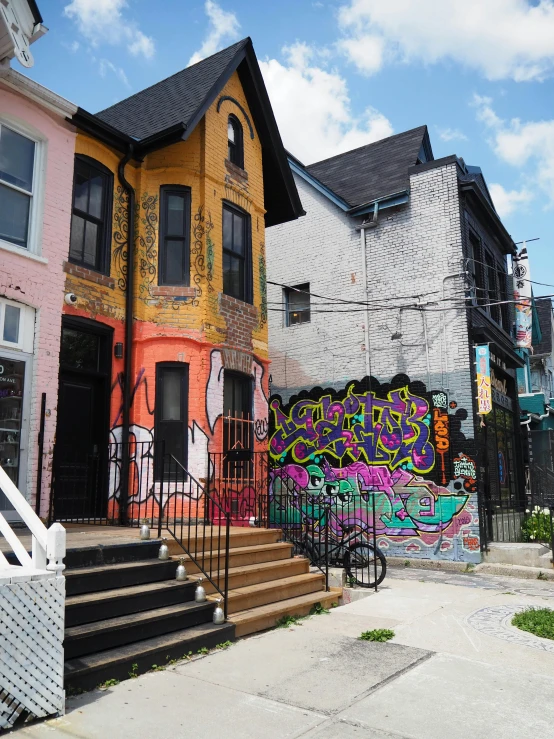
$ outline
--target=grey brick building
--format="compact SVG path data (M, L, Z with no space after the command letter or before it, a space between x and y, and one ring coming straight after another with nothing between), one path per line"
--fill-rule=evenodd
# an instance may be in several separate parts
M267 230L267 263L272 395L272 457L282 465L325 464L327 478L349 478L353 488L379 493L378 529L382 548L392 555L479 561L482 538L518 539L519 531L507 531L503 511L525 509L517 396L516 370L523 363L514 350L508 288L507 257L517 250L497 215L481 171L455 156L435 160L425 125L307 167L293 157L289 159L306 215L297 221ZM493 408L483 419L476 414L474 344L489 345ZM364 481L352 466L361 463L367 468Z

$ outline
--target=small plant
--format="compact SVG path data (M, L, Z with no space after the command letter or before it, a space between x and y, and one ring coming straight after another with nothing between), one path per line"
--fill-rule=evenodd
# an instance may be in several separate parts
M299 624L301 616L284 615L277 620L275 624L276 628L287 628Z
M474 570L475 569L475 565L474 563L468 562L466 565L465 571L468 572L470 572Z
M554 610L547 608L535 608L531 607L513 616L511 624L518 628L525 631L540 637L554 640Z
M174 658L176 659L172 659L167 662L167 666L172 666L178 663L178 659Z
M389 629L374 629L362 633L359 638L360 640L376 642L385 642L395 637L395 632Z
M159 671L163 671L165 670L165 666L161 665L159 665L154 664L151 668L153 672Z
M316 615L329 614L330 610L325 608L322 604L323 603L315 603L310 610L310 614L308 615Z
M197 650L197 654L202 655L208 655L210 650L206 647L201 647L201 648Z
M351 588L353 588L354 587L356 583L355 579L352 575L348 575L346 579L347 586Z
M537 579L542 580L546 580L548 579L546 575L541 571L540 570L537 576Z
M138 676L138 664L133 662L132 666L131 671L128 673L130 678L137 678Z
M410 567L411 565L411 564L410 560L405 560L404 563L404 567Z
M511 596L515 595L515 593L510 591L506 591L501 594L507 595L511 595Z
M223 650L228 648L233 645L231 641L227 641L216 645L216 649L221 650Z
M84 689L76 687L69 686L66 690L66 696L69 697L77 696L86 692ZM97 685L97 689L101 689L103 688L103 684Z
M192 651L189 651L189 652L184 655L183 654L183 659L190 660L192 659L193 655Z
M339 604L337 603L339 602L334 602L332 603L331 604L331 608L337 608Z
M104 690L105 690L111 687L118 685L120 681L119 680L114 678L115 679L109 679L107 680L103 683L98 686L99 689Z
M551 525L550 520L551 518L550 509L546 507L542 509L537 504L532 511L526 509L526 516L522 522L521 527L522 541L527 542L549 542L551 534Z

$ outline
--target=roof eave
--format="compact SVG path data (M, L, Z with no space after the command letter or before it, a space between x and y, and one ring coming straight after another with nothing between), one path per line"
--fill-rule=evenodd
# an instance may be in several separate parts
M374 211L376 203L379 208L379 210L400 205L405 204L409 201L409 188L401 191L375 199L366 203L351 208L347 211L348 215L355 216L359 216L367 214Z
M289 155L288 160L289 166L292 171L306 181L343 211L348 212L350 208L349 204L306 170L297 159Z
M126 152L131 144L136 147L139 142L106 123L96 116L81 108L78 108L77 112L67 120L79 129L91 135L111 147L123 152Z

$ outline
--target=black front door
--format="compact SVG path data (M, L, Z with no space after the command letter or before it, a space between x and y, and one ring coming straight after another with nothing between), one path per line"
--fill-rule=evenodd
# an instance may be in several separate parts
M107 507L107 495L109 372L111 337L102 327L96 327L93 322L65 319L62 330L56 442L54 458L54 519L59 520L89 520L104 517Z

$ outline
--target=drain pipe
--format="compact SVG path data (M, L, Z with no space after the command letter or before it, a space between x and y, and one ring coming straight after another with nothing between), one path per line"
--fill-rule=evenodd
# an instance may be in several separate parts
M369 334L369 312L368 295L367 272L366 249L365 230L365 226L362 224L360 228L362 267L362 277L363 281L366 305L365 312L365 324L364 328L365 346L365 374L369 379L370 373L370 357Z
M130 434L130 416L132 388L133 301L134 279L135 203L135 193L134 189L125 177L125 168L133 154L133 144L129 144L126 153L119 163L118 168L118 175L119 181L128 197L127 213L128 223L127 268L127 280L125 302L124 366L123 392L122 431L121 441L122 447L122 459L121 482L119 506L119 515L120 523L124 525L127 523L127 505L129 494L129 480L130 458L129 442Z

